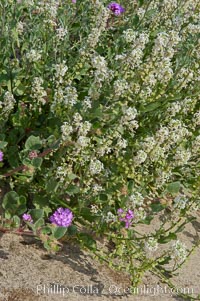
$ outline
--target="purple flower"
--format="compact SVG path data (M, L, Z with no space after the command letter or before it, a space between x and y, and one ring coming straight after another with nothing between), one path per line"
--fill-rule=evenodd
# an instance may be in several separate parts
M3 161L3 158L4 154L1 150L0 152L0 161Z
M119 208L117 211L118 214L121 214L125 211L121 208Z
M115 15L119 15L123 13L124 11L125 13L125 9L120 5L117 3L113 2L109 4L108 7Z
M129 209L126 214L125 218L128 220L130 220L134 218L134 214L132 210Z
M125 222L125 228L129 228L130 227L132 223L132 219L134 218L134 214L132 210L130 210L130 209L125 212L124 211L122 208L119 208L117 211L119 219L119 221L121 221Z
M31 222L33 222L32 218L30 214L26 214L26 213L22 215L23 220L26 221L33 223Z
M66 208L58 208L50 218L49 217L50 222L58 226L67 227L71 225L73 217L73 215L70 209Z
M72 3L76 3L76 0L72 0Z

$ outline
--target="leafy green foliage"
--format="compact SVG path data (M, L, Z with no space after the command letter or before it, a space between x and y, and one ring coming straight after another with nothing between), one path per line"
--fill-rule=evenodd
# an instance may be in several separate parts
M2 207L5 209L7 218L8 217L11 217L15 215L20 215L26 211L26 198L23 196L19 196L15 191L11 191L7 193L6 193L3 199L2 203Z

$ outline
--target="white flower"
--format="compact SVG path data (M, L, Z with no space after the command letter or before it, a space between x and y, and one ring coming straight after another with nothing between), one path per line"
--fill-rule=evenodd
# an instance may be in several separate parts
M135 222L137 222L143 220L146 218L146 213L144 209L145 208L139 207L138 209L134 211L135 216L135 220L134 218Z
M90 122L86 121L85 122L80 124L79 128L78 135L82 136L86 136L91 129L92 125Z
M126 42L129 43L133 42L135 40L136 36L136 34L133 29L128 29L124 31L123 32L123 36Z
M35 77L33 80L32 86L32 90L31 97L38 103L40 103L44 105L46 103L46 99L45 98L47 95L47 93L42 85L43 85L44 82L42 78L38 77Z
M104 215L104 219L106 223L113 222L114 222L118 219L117 218L113 213L109 211L105 217Z
M65 141L70 139L70 135L73 131L73 127L68 123L66 122L65 121L61 127L62 136L62 140Z
M188 202L188 200L184 195L181 195L177 196L174 200L174 207L180 209L184 209L186 206Z
M155 147L156 143L155 139L154 138L154 137L149 136L147 137L141 142L141 147L142 145L143 151L144 149L146 153L148 153Z
M24 31L24 23L20 21L19 21L16 26L16 29L19 35L21 35Z
M134 207L138 206L142 206L144 202L144 198L141 193L137 192L133 192L135 193L129 196L129 200L132 202L132 206Z
M92 186L93 192L95 195L99 193L99 192L103 190L103 187L102 186L98 184L95 184Z
M64 104L72 106L76 104L78 100L78 96L76 88L71 86L67 86L64 91L64 98L63 100Z
M13 110L15 103L16 102L12 93L8 91L6 91L3 98L3 101L0 101L0 106L1 114L5 116L6 117L8 117L11 111Z
M31 51L27 53L26 56L30 63L31 62L36 62L40 60L42 56L41 57L41 52L38 51L34 49L31 49L33 50L29 50Z
M60 27L56 29L56 34L57 38L61 41L63 41L65 37L68 33L68 30L66 28Z
M141 150L140 149L135 157L134 156L134 161L136 165L139 165L143 163L147 158L147 153L145 151Z
M97 205L93 205L92 203L90 211L92 212L90 213L97 214L99 210L99 208Z
M90 172L92 175L99 174L104 168L104 166L102 162L96 159L95 160L91 160L89 167Z
M77 139L77 144L81 147L83 148L87 146L88 146L88 145L90 142L90 138L83 136L79 136L78 141Z
M114 93L116 97L123 96L126 92L128 90L129 86L126 80L122 79L123 80L116 80L114 83Z
M92 101L90 97L88 96L86 96L83 101L83 107L84 111L88 111L86 110L92 108Z
M187 258L187 249L185 245L186 244L184 244L178 240L172 245L172 249L171 252L172 252L171 256L176 262L181 263Z
M62 84L64 79L63 79L68 69L67 64L66 66L66 61L63 61L62 63L54 65L55 71L55 79L57 84Z
M128 144L126 139L120 138L119 138L117 142L116 147L119 149L125 149L126 148Z
M180 148L177 149L174 157L176 167L177 166L183 165L188 163L187 162L190 160L191 154L191 152L185 149L180 147Z
M152 252L155 252L158 248L158 243L156 239L152 237L151 237L145 242L145 246L146 250L148 250Z

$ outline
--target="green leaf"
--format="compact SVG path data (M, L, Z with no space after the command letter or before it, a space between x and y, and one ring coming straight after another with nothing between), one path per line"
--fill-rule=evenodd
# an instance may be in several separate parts
M24 95L24 94L26 90L26 86L19 81L17 81L15 85L14 91L15 95L21 96Z
M167 185L167 191L171 193L172 194L177 194L179 191L181 187L181 183L178 181L174 182L173 182Z
M140 221L139 223L141 224L145 224L150 225L151 222L153 218L153 216L147 216L145 219Z
M76 226L74 225L72 225L68 227L68 233L69 235L73 235L77 234L78 231Z
M153 212L157 213L158 212L162 211L166 206L160 203L154 203L150 205L151 208Z
M176 240L177 239L177 235L174 233L170 232L168 236L161 236L159 240L158 238L158 243L165 244L163 243L167 243L172 240Z
M20 227L21 220L19 216L15 215L12 217L12 221L14 225L16 228L19 227Z
M33 220L33 221L37 221L37 220L42 218L44 215L44 210L42 209L31 209L29 212L29 213L31 216Z
M8 154L8 161L11 167L14 168L18 166L19 165L18 152L18 148L15 144L15 146L10 146L8 149L7 156Z
M13 206L11 205L17 203L19 198L18 194L14 191L9 191L11 192L6 193L4 197L2 202L2 206L5 210L11 207Z
M24 196L20 196L19 199L21 206L22 204L25 205L26 203L26 197Z
M42 234L51 234L52 232L52 231L51 227L47 226L46 226L42 228L41 231Z
M155 103L150 103L150 104L142 108L141 106L140 110L141 108L141 112L147 113L148 112L154 111L155 110L161 106L161 103L159 102L153 102Z
M2 206L5 210L7 214L7 215L12 216L16 215L20 215L26 211L26 200L25 196L19 196L15 191L11 191L7 193L6 193L4 197L2 202Z
M84 206L81 210L80 214L83 219L84 217L84 219L89 221L90 222L95 221L97 217L92 215L90 209L85 207Z
M46 208L49 204L49 197L45 196L47 195L43 195L40 193L34 195L33 203L36 209L44 209L45 206Z
M34 224L35 229L37 229L44 225L44 223L45 223L43 218L39 218Z
M3 149L7 146L8 142L4 141L0 141L0 149Z
M42 143L39 137L34 137L36 136L31 135L27 140L25 144L25 148L29 150L37 150L41 148L42 147Z
M32 162L32 165L36 168L38 168L42 165L43 159L39 157L35 157L37 158L33 158L31 164Z
M77 178L77 175L76 175L72 173L68 174L68 176L69 180L73 180Z
M55 227L57 228L53 229L53 233L52 233L55 238L58 239L62 238L66 233L67 231L67 227Z
M157 266L167 264L170 262L171 258L172 257L168 256L164 258L160 261L159 259L159 265Z
M89 234L85 233L81 233L78 235L80 240L86 248L90 249L91 250L96 250L96 242Z
M51 178L46 184L46 190L49 194L50 193L56 192L57 188L58 188L59 184L55 179Z
M70 185L67 187L67 191L66 192L70 195L71 195L79 193L80 190L78 186L74 185Z

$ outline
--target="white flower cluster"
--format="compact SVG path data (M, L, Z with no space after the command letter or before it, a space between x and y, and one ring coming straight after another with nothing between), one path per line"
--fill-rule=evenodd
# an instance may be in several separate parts
M156 239L152 237L150 237L145 243L145 248L147 251L154 252L158 249L158 243Z
M167 170L158 170L157 175L156 181L156 185L159 187L163 185L168 182L172 175L172 170L171 172L169 165Z
M87 42L88 46L88 49L94 49L97 44L102 33L106 29L107 23L109 16L109 10L105 7L101 1L97 0L95 2L96 10L98 13L99 14L95 15L94 22L95 23L93 28L88 36Z
M57 86L63 83L64 79L64 77L66 73L68 70L68 68L66 64L66 61L61 62L63 63L57 64L54 66L55 72L54 79L56 83L56 87Z
M145 219L147 215L144 208L142 207L138 207L140 208L136 208L138 209L134 211L135 216L134 218L134 222L136 223L140 221Z
M42 56L41 53L41 51L38 51L34 49L31 49L26 55L26 57L29 62L33 62L34 63L40 60Z
M186 127L180 120L176 119L171 119L170 123L169 124L169 128L168 126L170 133L168 143L172 144L181 142L182 140L190 135L190 133Z
M65 141L71 140L70 134L71 135L73 131L73 127L67 122L64 122L62 126L61 125L62 140Z
M58 7L59 5L59 1L55 0L44 0L46 1L42 0L44 1L38 1L37 4L36 9L41 13L45 13L49 16L47 17L51 19L56 19Z
M132 29L128 29L124 31L123 32L123 37L127 43L131 43L135 41L136 37L136 32Z
M102 82L106 79L107 79L109 75L108 70L107 63L104 57L96 54L97 55L93 56L91 62L94 69L95 67L94 75L95 83L99 84L101 87Z
M103 138L100 143L100 144L97 149L96 152L97 156L100 157L104 156L105 154L109 154L112 150L112 140L110 139Z
M200 135L198 135L195 139L192 144L192 155L194 156L199 154L200 152Z
M129 88L129 85L125 79L121 79L123 80L116 80L114 83L114 93L116 97L116 98L123 97L126 93Z
M63 103L66 105L74 106L77 102L78 100L78 96L76 88L71 86L67 86L64 91L64 94Z
M135 119L138 113L137 112L136 108L132 107L124 107L123 110L123 115L121 119L121 123L122 125L127 127L131 132L135 132L133 131L139 127L138 123Z
M90 138L88 137L83 136L79 136L77 140L77 145L81 147L82 148L83 148L87 147L90 143Z
M96 195L103 190L103 187L102 186L98 184L94 184L92 187L93 195Z
M192 121L194 125L195 126L199 126L200 124L200 110L195 113L193 118Z
M189 201L184 195L178 195L174 200L174 208L182 209L186 209L185 208L187 205Z
M159 130L157 130L155 135L156 141L159 144L161 144L165 142L165 140L166 142L169 136L169 129L165 126L161 126Z
M177 80L179 88L179 89L184 88L186 88L191 81L193 80L194 75L193 71L187 68L184 67L180 69L178 74L177 76Z
M115 222L117 221L117 217L111 212L110 211L106 213L108 214L103 217L103 218L106 223Z
M43 86L44 82L42 78L40 77L35 77L33 80L31 92L31 97L39 104L45 105L44 104L46 103L46 99L45 99L47 95L47 93L44 88Z
M187 249L185 245L186 244L184 244L178 240L173 244L172 248L172 252L171 256L175 261L175 262L180 264L181 263L187 258Z
M81 123L80 123L78 127L78 135L81 136L86 136L91 129L92 125L90 122L86 121ZM77 123L76 124L77 126Z
M6 91L3 98L3 101L0 101L0 109L2 116L6 117L7 118L12 110L13 110L15 103L16 102L12 93L8 91Z
M59 41L63 41L66 36L68 33L68 32L67 28L64 28L60 26L60 28L59 26L56 30L56 36Z
M92 203L90 211L92 212L90 213L97 214L99 211L99 207L95 204L93 205Z
M137 192L135 192L129 196L129 200L131 201L131 206L135 208L136 207L142 206L144 203L144 198L141 193L140 193L136 191Z
M19 21L16 26L17 33L20 35L22 35L24 31L24 27L25 23L20 21Z
M68 107L72 107L76 104L78 100L78 96L76 88L70 85L69 85L64 89L61 87L57 87L59 88L55 89L54 99L51 105L51 109L54 113L57 107L59 109L62 103L65 108ZM61 83L63 80L62 76L58 77L60 78L57 81L57 85L60 81ZM66 68L62 70L63 73L66 72Z
M173 163L177 166L187 164L190 159L191 155L191 152L187 150L182 147L178 147L176 150L174 157L175 162Z
M97 174L101 173L101 172L104 168L104 166L102 162L97 159L92 159L89 166L89 170L92 176L93 175Z
M90 97L89 96L85 96L84 100L83 101L83 110L86 111L87 111L87 110L92 108L92 101Z
M145 137L143 141L140 142L140 144L143 151L144 149L146 153L148 153L154 148L156 144L156 139L155 141L154 137L150 136L146 137Z
M146 152L142 150L139 150L134 158L133 158L135 166L137 166L145 162L148 156Z
M118 151L122 149L126 149L127 145L128 145L128 141L125 139L121 137L121 134L117 141L116 148L117 152Z

